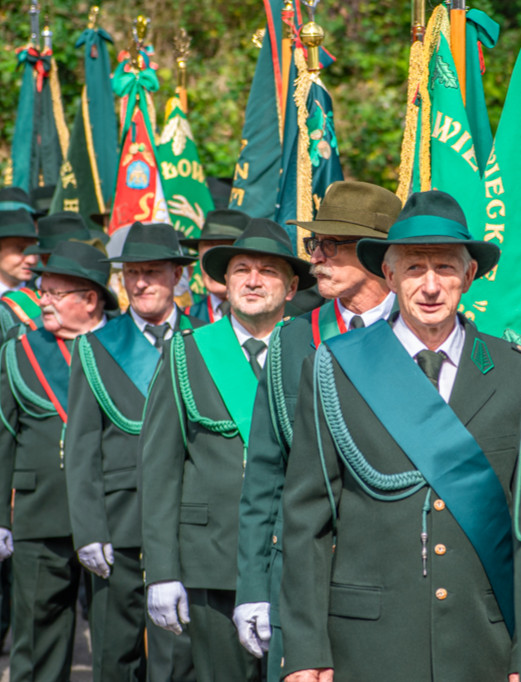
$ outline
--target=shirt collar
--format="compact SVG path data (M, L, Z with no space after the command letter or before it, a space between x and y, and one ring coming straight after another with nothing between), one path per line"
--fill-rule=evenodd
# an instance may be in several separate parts
M395 294L391 292L381 302L373 308L361 314L360 316L363 320L366 327L381 319L387 319L391 313L395 300ZM338 298L338 308L348 330L352 319L356 314L345 307Z
M435 351L443 351L450 362L457 367L459 363L463 349L465 338L465 331L460 321L456 316L454 328L448 337ZM401 315L399 315L393 327L394 332L411 357L415 357L421 350L427 349L427 347L414 333L405 323Z
M15 287L10 287L1 281L0 282L0 297L7 293L11 291L16 291L26 286L26 282L21 283Z
M232 314L230 317L231 323L240 345L243 346L248 339L253 337L253 335L245 329L241 323ZM258 339L258 340L263 341L268 347L269 343L272 332L266 336Z
M140 330L140 331L144 333L146 325L150 323L145 320L140 316L137 313L133 308L129 307L129 311L133 320ZM171 314L164 322L168 323L171 329L174 331L177 320L177 307L175 304Z

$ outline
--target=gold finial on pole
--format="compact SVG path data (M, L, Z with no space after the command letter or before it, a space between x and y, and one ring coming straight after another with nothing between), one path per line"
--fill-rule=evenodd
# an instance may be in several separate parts
M413 43L418 40L423 41L423 37L425 33L426 22L425 21L425 0L411 0L412 7L411 8L411 39Z
M320 71L319 47L323 42L325 35L323 29L313 21L310 21L303 26L301 32L301 38L302 42L307 48L307 55L308 71L312 72L316 72Z
M177 71L177 86L176 91L179 96L184 113L187 113L187 59L190 52L189 49L191 42L191 38L189 37L185 28L181 28L174 35L172 42L174 55L176 61Z
M133 21L131 33L131 40L129 49L131 68L136 72L142 70L143 66L143 58L139 51L144 47L144 43L150 22L149 18L140 15Z
M92 6L90 9L88 19L88 29L95 29L97 22L99 16L100 10L99 6Z
M48 21L48 17L45 17L45 21L44 28L41 33L43 40L43 48L46 49L52 50L52 39L53 33L49 25Z

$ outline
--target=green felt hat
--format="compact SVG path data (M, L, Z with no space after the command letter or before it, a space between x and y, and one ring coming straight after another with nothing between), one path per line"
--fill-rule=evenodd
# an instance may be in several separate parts
M208 212L200 236L192 239L181 239L180 242L185 247L197 249L200 241L209 241L214 242L236 240L241 236L245 229L251 218L243 212L231 209L219 209Z
M15 211L19 209L23 209L34 215L35 211L28 193L21 188L13 186L0 188L0 211Z
M365 268L374 274L383 277L381 266L387 249L392 244L440 245L461 244L467 248L472 258L477 261L478 267L475 278L481 277L497 264L501 251L495 244L473 239L468 229L465 216L458 202L450 195L441 191L431 190L412 194L406 203L397 220L390 230L387 240L362 239L357 246L357 254L360 261Z
M81 278L95 283L100 286L104 293L106 304L106 309L113 310L119 308L117 299L107 286L111 269L109 264L100 250L88 244L77 241L60 241L53 250L46 265L31 268L36 274L55 274Z
M32 215L28 211L23 208L19 208L15 210L0 210L0 238L9 237L19 237L36 239L38 237L34 221Z
M305 289L315 284L316 280L309 272L310 263L299 258L294 255L289 236L283 228L272 220L260 218L255 218L250 220L242 235L231 245L216 246L207 251L203 257L203 267L210 277L221 283L225 283L225 276L229 262L234 256L242 253L275 256L280 257L290 264L299 279L298 289Z
M106 260L110 262L141 262L161 260L170 260L182 265L194 262L198 258L183 254L176 231L170 224L158 223L144 224L136 221L131 227L124 242L121 255Z
M316 234L338 235L352 237L369 237L385 239L390 227L396 219L401 209L401 202L395 194L384 188L370 183L355 181L339 181L332 183L322 201L314 221L289 220L287 224L295 224Z
M42 217L48 214L51 206L56 187L55 185L46 185L44 186L39 186L31 190L29 197L31 206L34 206L34 212L37 217Z
M39 219L38 224L38 244L29 246L25 251L26 254L36 254L40 255L50 253L60 241L71 240L86 242L96 238L98 231L89 230L82 216L78 212L65 211L52 214Z

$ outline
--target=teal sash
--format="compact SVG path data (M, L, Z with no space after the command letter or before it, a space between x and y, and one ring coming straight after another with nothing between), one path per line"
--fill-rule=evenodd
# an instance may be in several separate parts
M152 378L160 357L160 353L146 338L132 319L130 314L126 313L113 319L102 328L94 332L95 336L144 397L147 395L149 384Z
M208 370L231 417L238 429L244 444L248 443L250 429L254 403L258 382L239 342L228 317L225 317L211 325L198 328L193 334L196 345L204 360Z
M406 351L387 322L379 321L373 325L330 340L326 344L345 373L379 420L436 492L442 498L478 554L491 585L511 636L514 629L513 592L512 523L504 491L488 460L478 444Z
M343 332L339 327L335 307L335 299L327 302L319 308L314 309L311 314L312 329L313 337L313 344L316 349L323 340L331 338Z
M65 414L67 409L70 368L58 346L56 338L53 334L42 327L27 334L26 338L39 366L44 373L44 377L63 410Z

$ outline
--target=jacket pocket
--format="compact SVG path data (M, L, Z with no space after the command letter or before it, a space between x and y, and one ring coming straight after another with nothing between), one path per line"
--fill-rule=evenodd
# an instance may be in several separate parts
M490 590L485 593L484 599L488 618L491 623L501 622L504 621L504 618L499 607L494 594L492 590Z
M15 471L13 474L13 480L12 487L18 491L34 491L36 488L36 472L32 471Z
M104 472L104 488L106 493L122 490L137 490L137 473L134 467L133 468L109 471Z
M376 620L380 618L381 614L381 598L382 588L377 586L343 585L334 582L330 587L330 599L329 614L335 616L354 618L369 620Z
M208 521L208 504L182 503L180 509L180 523L196 525L207 525Z

